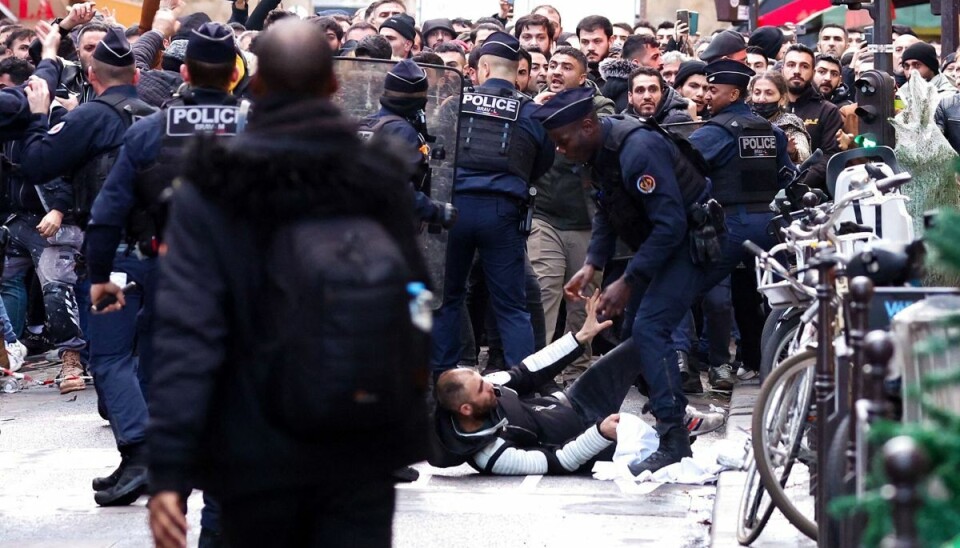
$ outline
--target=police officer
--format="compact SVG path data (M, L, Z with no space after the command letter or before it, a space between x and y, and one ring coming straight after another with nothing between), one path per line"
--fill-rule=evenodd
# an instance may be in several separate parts
M456 219L456 209L450 204L432 200L422 190L429 189L430 177L430 150L425 111L429 84L425 71L412 60L404 59L391 69L384 80L384 92L380 99L381 109L376 113L362 120L358 133L363 139L369 139L372 135L391 136L408 145L402 154L409 164L413 174L411 180L414 192L415 214L420 221L450 229Z
M534 351L534 337L526 301L524 277L526 227L521 226L528 216L521 210L528 202L530 182L541 176L552 164L552 147L543 128L529 117L536 107L527 97L516 91L514 82L520 57L518 39L503 32L492 33L477 53L479 86L464 92L459 124L459 138L454 189L454 204L460 213L457 223L449 233L443 304L435 318L432 364L436 373L454 367L459 359L461 309L467 277L476 251L479 255L504 348L507 363L518 363Z
M153 316L156 260L166 219L165 196L181 166L181 149L196 133L214 133L224 136L235 135L243 119L240 103L228 90L238 77L233 36L229 28L218 23L207 23L189 33L185 61L180 72L188 85L168 104L166 109L136 122L126 134L118 158L92 208L85 249L91 283L90 298L94 304L111 295L117 302L103 309L116 314L97 315L90 320L91 356L92 373L103 395L122 459L120 465L110 476L94 479L95 501L103 506L130 504L146 490L146 464L142 451L147 419L146 397L151 368L152 347L150 334ZM125 295L112 272L140 287ZM208 511L204 511L202 534L210 534ZM139 357L139 368L132 353L135 341Z
M27 90L30 109L35 115L28 128L22 143L20 174L27 183L41 184L59 177L69 179L73 194L72 215L67 224L60 225L62 217L38 228L49 233L47 242L59 248L54 266L39 260L38 272L43 289L48 323L63 361L60 386L61 393L84 389L83 370L79 353L85 346L78 320L79 314L74 287L77 281L73 256L80 251L83 238L82 230L85 226L93 200L114 161L124 133L136 117L150 113L153 109L138 99L135 86L138 76L133 53L121 29L111 29L95 49L87 77L99 97L75 108L51 128L47 124L51 96L45 80L33 80Z
M749 240L767 249L775 243L766 228L773 216L769 206L777 191L792 180L794 166L787 153L787 139L781 130L762 117L755 115L745 103L746 89L754 72L741 62L721 58L705 66L707 85L705 99L711 111L711 120L691 135L690 141L703 155L709 167L709 173L713 186L712 196L724 206L731 240ZM760 328L763 324L758 296L754 288L738 292L734 305L741 334L741 352L745 367L756 369L759 364ZM736 380L731 364L720 364L710 368L709 381L715 389L730 390ZM748 254L742 250L731 258L752 263ZM719 332L730 333L728 326L710 326ZM721 321L731 315L720 313L712 316ZM750 271L745 273L752 279L754 274Z
M619 367L609 367L590 375L598 393L616 394L620 402L638 374L646 382L660 440L659 449L645 460L631 463L631 472L655 471L691 455L689 437L683 424L687 400L683 392L670 335L699 293L723 277L718 269L720 244L715 234L723 229L722 220L714 219L701 225L702 204L709 200L708 181L664 132L640 120L627 116L597 118L592 106L593 91L588 88L575 88L559 94L533 114L544 125L561 155L592 167L592 180L599 185L597 213L594 218L593 235L585 264L564 288L568 298L581 300L584 287L612 256L618 236L636 251L624 274L602 291L598 312L603 319L622 314L630 302L642 296L631 324L631 335L617 350L629 349L633 359L622 360ZM694 257L691 252L691 232L706 235L702 230L713 231L712 252Z

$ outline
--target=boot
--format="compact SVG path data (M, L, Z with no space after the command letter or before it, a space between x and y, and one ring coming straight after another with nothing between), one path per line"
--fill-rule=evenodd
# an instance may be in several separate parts
M689 355L684 351L677 350L677 356L678 366L680 371L682 384L682 391L686 394L698 394L703 393L703 388L699 372L696 368L691 367Z
M645 459L636 459L628 465L629 470L635 477L646 471L655 472L666 466L679 462L685 457L691 457L690 440L688 431L680 424L666 426L658 423L657 429L660 434L660 442L658 450Z
M121 462L120 474L115 485L105 490L99 491L94 496L96 503L101 506L122 506L131 504L146 492L148 479L145 444L141 443L127 447L126 456Z
M101 477L95 477L92 481L92 487L94 491L104 491L111 488L116 485L123 470L123 461L126 457L122 457L121 464L107 476Z
M64 394L85 389L84 371L80 359L79 352L72 350L65 350L62 355L62 365L60 377L60 393Z

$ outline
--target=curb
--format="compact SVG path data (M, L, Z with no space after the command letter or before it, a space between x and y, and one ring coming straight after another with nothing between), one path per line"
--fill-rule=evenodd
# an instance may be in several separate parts
M711 547L732 547L739 546L737 539L737 522L741 493L746 474L738 470L730 470L720 474L718 481L712 517L711 538ZM725 440L745 445L750 436L751 422L753 407L760 390L759 380L745 383L737 383L734 387L731 397L725 434Z

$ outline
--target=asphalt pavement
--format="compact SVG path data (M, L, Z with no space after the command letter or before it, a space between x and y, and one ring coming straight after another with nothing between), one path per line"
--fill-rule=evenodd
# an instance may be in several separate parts
M588 476L482 477L466 466L440 470L423 463L415 465L421 474L419 481L398 486L394 545L401 548L438 546L477 547L655 546L666 547L736 546L715 519L735 520L739 491L734 496L724 473L720 483L727 498L719 499L715 485L662 485L648 493L637 493L614 482L596 480ZM90 479L108 473L120 462L108 424L97 415L94 387L63 397L51 386L34 386L13 394L0 394L0 547L141 547L151 545L146 519L145 496L130 507L100 508L94 503ZM188 501L189 544L195 547L199 531L200 493L195 491ZM724 440L738 425L736 417L726 428L701 437L693 446L696 453ZM730 401L721 395L708 394L691 402L703 410L710 404L726 406ZM638 415L644 398L632 390L622 409ZM802 543L790 544L787 533L764 540L762 546L807 545ZM30 371L37 380L52 377L57 369L48 367ZM717 509L733 505L733 517ZM775 530L789 529L784 520Z

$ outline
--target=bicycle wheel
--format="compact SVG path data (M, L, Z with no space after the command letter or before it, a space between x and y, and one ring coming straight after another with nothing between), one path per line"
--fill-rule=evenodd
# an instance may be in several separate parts
M771 499L764 488L757 469L757 465L751 451L748 457L750 461L747 471L747 476L742 493L738 518L737 538L740 545L747 546L754 542L763 530L773 512L774 506Z
M816 361L815 350L806 350L785 360L773 370L763 385L755 405L752 420L754 457L761 480L773 503L796 528L815 541L817 537L817 526L814 520L801 511L787 493L786 482L800 454L807 422L813 401L813 391Z
M759 374L762 383L767 378L774 367L788 357L791 345L796 337L797 332L801 327L801 318L802 314L798 314L791 310L791 315L788 319L779 318L776 324L769 334L768 338L763 341Z

